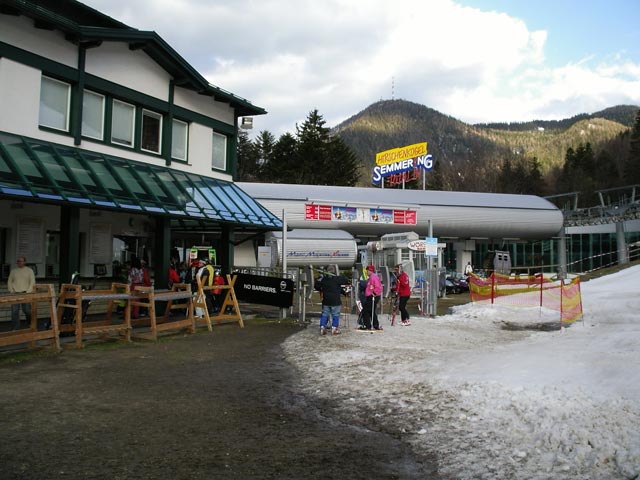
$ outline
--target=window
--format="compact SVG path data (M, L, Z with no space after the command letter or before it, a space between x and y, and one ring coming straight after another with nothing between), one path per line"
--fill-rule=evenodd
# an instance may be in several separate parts
M82 136L103 140L104 124L104 112L105 96L93 92L84 90L83 99L82 124Z
M116 144L133 147L134 131L135 107L132 105L121 102L117 100L113 100L112 127L111 141Z
M226 146L227 140L225 136L217 133L213 132L212 157L212 168L223 170L226 170Z
M70 91L70 85L47 77L43 76L41 82L39 121L39 125L65 131L69 130Z
M143 110L142 117L141 150L157 153L161 153L161 142L162 120L162 116L154 112Z
M188 124L179 120L173 120L172 133L172 150L171 155L174 159L186 161L187 159L188 131Z

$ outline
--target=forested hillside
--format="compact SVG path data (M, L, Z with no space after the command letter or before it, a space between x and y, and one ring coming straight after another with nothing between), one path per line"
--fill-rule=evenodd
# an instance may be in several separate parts
M434 163L434 168L419 178L409 175L398 179L398 189L405 178L404 188L422 188L423 180L427 189L437 190L515 193L545 196L577 192L587 207L597 197L597 191L640 183L640 108L633 106L616 106L591 114L581 114L566 120L550 121L535 121L513 124L470 125L428 107L404 100L378 101L334 128L327 127L321 114L315 109L301 125L297 125L295 134L287 133L277 139L267 131L261 132L252 142L242 130L239 135L237 180L246 181L311 184L371 186L376 153L399 147L426 142Z
M634 106L616 106L591 114L580 114L569 119L554 121L535 121L513 124L486 124L470 125L425 106L403 100L378 101L334 128L331 133L340 137L354 152L366 171L374 166L376 153L389 149L426 141L428 148L436 163L436 168L428 177L428 187L437 189L517 193L554 194L567 186L566 181L557 185L569 150L575 151L584 146L595 162L604 154L608 163L608 176L593 180L594 188L616 187L625 183L625 169L629 148L629 133L640 108ZM367 186L371 181L364 174L359 183Z

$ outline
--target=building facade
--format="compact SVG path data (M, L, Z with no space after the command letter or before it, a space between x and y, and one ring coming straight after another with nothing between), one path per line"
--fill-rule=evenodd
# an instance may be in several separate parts
M138 255L155 268L156 284L165 285L171 246L207 245L216 249L217 263L228 269L232 266L236 231L266 231L281 228L281 221L234 184L238 124L242 118L267 113L246 100L209 83L155 32L134 29L74 0L0 0L0 210L0 261L4 279L17 255L24 255L40 277L56 278L65 283L74 271L91 276L98 270L110 277L114 268Z

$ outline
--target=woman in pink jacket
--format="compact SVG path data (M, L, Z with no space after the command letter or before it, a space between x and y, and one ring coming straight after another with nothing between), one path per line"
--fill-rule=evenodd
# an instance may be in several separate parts
M382 328L379 324L376 308L376 300L382 296L382 285L379 277L375 272L375 266L370 264L367 268L368 279L365 294L365 303L363 309L363 324L359 328L362 330L372 330L372 319L373 321L373 330L382 330Z

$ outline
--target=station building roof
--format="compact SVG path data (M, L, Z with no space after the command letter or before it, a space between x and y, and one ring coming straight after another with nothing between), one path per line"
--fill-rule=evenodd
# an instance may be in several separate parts
M274 214L280 216L285 211L288 226L292 228L307 228L342 229L358 236L380 236L387 233L414 231L421 235L427 235L429 219L432 223L433 236L455 239L540 239L553 237L559 233L563 225L563 213L548 200L534 195L522 195L490 193L355 187L345 187L237 182L240 187ZM310 204L376 209L407 210L416 212L417 221L415 225L338 221L310 221L305 219L305 206Z

